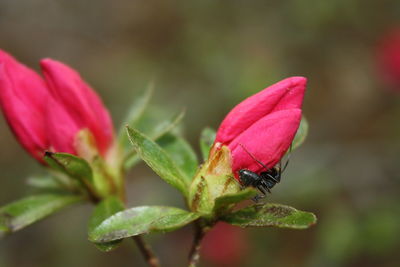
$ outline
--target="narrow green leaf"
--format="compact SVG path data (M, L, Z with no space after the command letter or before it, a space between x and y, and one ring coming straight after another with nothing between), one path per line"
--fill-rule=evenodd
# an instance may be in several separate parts
M208 158L210 150L211 147L214 142L216 135L216 133L214 129L207 127L208 128L204 128L201 134L200 139L200 147L204 162L205 161L208 159Z
M142 123L142 124L139 123L136 128L148 136L151 140L156 141L161 138L166 134L173 130L180 123L184 116L185 111L181 111L181 112L168 119L160 121L158 117L153 123L149 123L146 119L146 124ZM124 160L124 168L127 170L131 168L140 161L140 158L134 150L133 151L129 145L129 152L125 155Z
M87 184L87 183L91 184L93 181L93 177L92 170L90 166L87 161L71 154L65 153L53 153L46 151L44 159L49 165L49 166L64 173L69 176Z
M28 185L38 189L50 190L54 190L63 189L63 187L58 180L51 176L32 176L27 179L27 183Z
M91 216L89 220L88 232L89 236L94 230L97 227L105 220L118 212L124 210L124 206L122 202L117 197L113 196L109 196L96 205ZM95 243L96 247L105 252L111 251L119 246L122 240L113 240L115 241L104 243Z
M307 136L309 125L308 127L308 122L304 116L303 115L301 122L294 139L292 143L292 150L294 150L298 148L305 140Z
M236 193L232 193L224 195L215 199L214 212L217 212L225 208L229 208L232 204L235 204L244 200L249 199L257 195L259 193L253 188L249 187Z
M138 131L129 127L127 127L128 136L139 156L163 179L168 183L180 191L186 196L188 189L188 184L187 180L180 170L171 158L160 146Z
M224 216L222 219L230 224L242 227L274 227L298 229L305 229L315 224L317 220L313 213L296 210L295 208L279 204L266 204L262 206L255 205L245 208L233 213Z
M11 233L19 230L54 213L64 207L78 202L82 200L81 196L66 194L58 194L54 193L52 194L44 194L31 196L9 204L1 208L0 209L0 233L2 231Z
M146 130L146 134L153 140L156 140L162 137L166 134L168 133L176 127L182 120L185 114L185 110L183 110L178 113L174 115L170 118L157 123L156 125L147 131Z
M189 144L182 138L178 136L168 133L159 139L157 142L171 157L172 159L184 174L189 184L196 172L198 165L197 157L195 153Z
M143 95L136 97L136 98L130 109L126 118L124 119L123 124L120 128L119 133L119 140L122 145L122 147L128 147L130 146L129 141L126 134L126 130L125 129L126 125L133 127L138 120L140 119L149 103L153 93L154 89L154 82L151 82L146 89L143 94Z
M90 233L89 238L92 242L108 242L124 238L148 233L172 231L182 227L197 219L198 215L178 208L161 206L142 206L128 209L120 212L112 216L104 221Z

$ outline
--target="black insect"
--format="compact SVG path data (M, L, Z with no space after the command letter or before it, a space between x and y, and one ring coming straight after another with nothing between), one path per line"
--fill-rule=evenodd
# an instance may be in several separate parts
M241 145L244 150L259 164L266 170L259 173L259 174L246 169L239 170L239 178L243 186L246 187L251 186L258 189L261 193L261 195L258 195L252 199L256 202L265 197L267 193L271 193L271 189L278 183L281 181L281 177L288 164L289 160L288 159L282 169L281 161L275 166L273 168L269 168L264 164L255 158L246 148Z

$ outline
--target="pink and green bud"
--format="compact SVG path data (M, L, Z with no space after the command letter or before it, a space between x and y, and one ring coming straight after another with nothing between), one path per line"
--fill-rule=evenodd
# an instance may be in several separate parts
M302 115L301 108L304 96L306 85L306 79L303 77L291 77L279 82L244 100L230 111L221 124L217 132L215 143L215 147L224 145L230 149L232 158L232 170L236 177L240 169L246 169L256 172L261 171L262 166L253 159L255 158L262 162L270 169L277 164L289 148L299 127Z

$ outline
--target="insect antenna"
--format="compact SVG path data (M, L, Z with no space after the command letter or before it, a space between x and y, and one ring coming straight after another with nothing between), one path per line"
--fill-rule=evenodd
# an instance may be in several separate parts
M254 157L254 155L249 152L240 142L239 144L252 158L254 160L264 168L267 170L269 170L269 168L264 164L260 161Z
M292 142L289 148L289 151L287 159L285 164L282 170L282 168L280 168L280 174L282 174L284 172L288 165L290 158L292 150ZM280 165L279 167L281 167L281 162L279 163Z

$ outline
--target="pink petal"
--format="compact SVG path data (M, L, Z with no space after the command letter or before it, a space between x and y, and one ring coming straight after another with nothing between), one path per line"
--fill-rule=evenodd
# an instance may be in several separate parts
M39 110L41 112L43 112L46 101L46 97L49 95L46 83L44 81L37 73L19 62L9 54L1 50L0 51L0 63L4 63L4 70L5 74L8 78L14 92L17 97L24 103Z
M10 127L21 144L32 156L41 161L44 151L48 145L44 127L44 105L49 96L46 85L39 75L33 71L17 61L11 56L5 52L0 50L0 105L3 111L5 117Z
M306 82L306 78L302 77L292 77L283 80L246 99L232 109L222 122L217 132L216 141L221 143L228 144L252 125L262 118L266 116L267 114L281 110L301 108L305 90Z
M265 164L269 168L271 168L277 164L290 146L298 128L301 120L301 109L290 109L275 112L259 120L235 139L229 146L232 153L233 166L232 168L235 174L241 169L247 169L256 172L262 171L264 169L243 149L242 145L257 159Z
M50 145L50 150L57 152L61 152L73 154L77 154L74 147L74 141L76 135L80 129L74 120L66 110L54 99L50 98L47 107L46 118L46 130L48 137Z
M77 72L63 63L49 59L45 59L41 61L41 67L48 85L54 96L65 108L78 127L83 128L87 128L93 133L102 155L106 152L112 143L114 139L112 122L109 113L96 93L85 83Z

